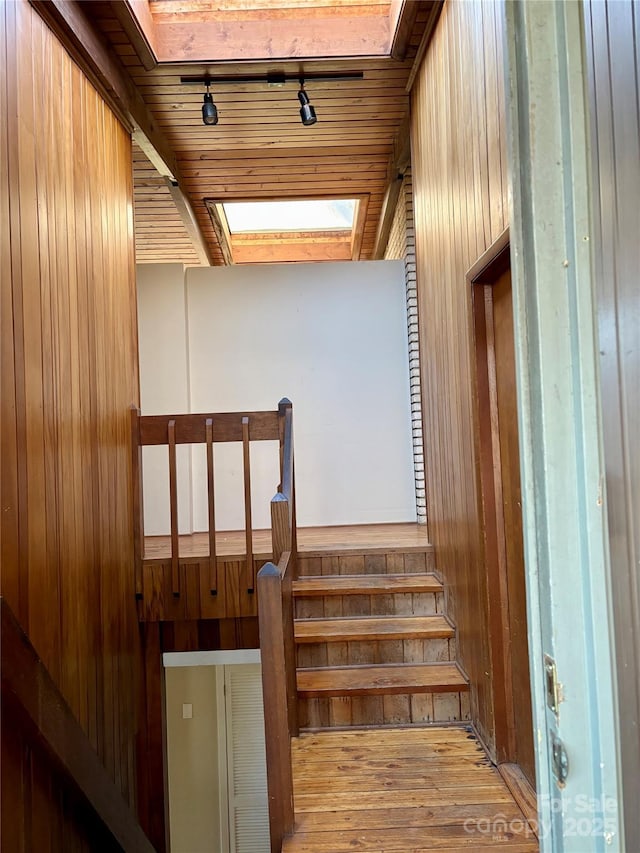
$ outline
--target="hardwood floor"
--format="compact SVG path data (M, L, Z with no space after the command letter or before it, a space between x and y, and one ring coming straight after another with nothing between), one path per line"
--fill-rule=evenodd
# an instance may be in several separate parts
M505 850L521 853L535 853L539 844L499 772L491 765L472 732L466 727L414 727L306 733L293 741L293 760L296 831L283 845L283 853L345 853L356 850L366 853L419 853L438 850L490 851Z
M381 524L298 528L297 535L299 552L308 556L320 554L327 549L354 550L360 552L389 552L397 549L406 552L414 548L423 549L429 544L425 525L413 523ZM216 532L216 548L218 556L240 556L246 553L245 535L243 531ZM202 557L208 555L208 532L179 536L179 552L181 557ZM171 553L171 536L147 536L144 542L144 560L167 559ZM271 552L271 530L254 530L253 535L253 554L268 556Z

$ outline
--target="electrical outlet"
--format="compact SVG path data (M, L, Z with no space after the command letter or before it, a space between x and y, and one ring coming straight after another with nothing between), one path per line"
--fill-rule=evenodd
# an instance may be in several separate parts
M192 719L193 715L193 707L191 703L183 703L182 708L182 719Z

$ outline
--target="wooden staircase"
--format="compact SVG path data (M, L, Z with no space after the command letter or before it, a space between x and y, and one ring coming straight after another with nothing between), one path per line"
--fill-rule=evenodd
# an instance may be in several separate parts
M396 553L333 551L315 559L301 560L301 575L292 585L294 603L299 721L302 728L441 723L469 719L468 682L455 660L455 628L444 612L443 588L435 575L428 571L428 545L422 555L413 549L406 559ZM315 570L323 574L306 574Z

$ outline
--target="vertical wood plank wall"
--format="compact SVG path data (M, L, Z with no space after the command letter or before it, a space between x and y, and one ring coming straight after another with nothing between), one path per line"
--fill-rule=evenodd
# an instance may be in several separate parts
M96 850L95 841L100 838L100 849L107 853L115 853L121 849L116 843L104 836L104 829L88 815L86 806L80 802L52 769L49 760L32 749L32 744L14 724L13 719L3 717L2 732L2 853L29 853L33 851L63 851L67 853L89 853ZM28 785L30 808L25 808L24 793ZM16 784L16 779L22 779L22 784Z
M638 240L638 201L640 194L640 85L638 74L640 43L640 7L629 0L605 3L598 0L584 3L593 155L594 242L598 288L598 313L601 357L600 363L607 501L610 541L623 771L626 850L640 850L640 781L637 774L640 763L640 584L637 565L640 558L640 356L640 289L637 277L640 266L640 244Z
M467 271L508 225L504 95L502 73L503 3L450 0L444 6L434 37L412 90L412 153L423 391L427 509L431 541L435 544L437 568L444 578L448 597L448 609L458 628L459 658L471 680L472 717L489 748L494 746L493 699L487 602L489 593L483 561L482 529L474 447L474 424L470 348L472 339L469 289L464 277Z
M139 641L133 588L129 405L138 399L137 349L130 137L31 6L23 0L0 4L0 221L2 292L2 592L125 798L134 803ZM37 821L36 814L12 814L12 823ZM45 800L25 793L27 809ZM11 783L30 787L29 772Z

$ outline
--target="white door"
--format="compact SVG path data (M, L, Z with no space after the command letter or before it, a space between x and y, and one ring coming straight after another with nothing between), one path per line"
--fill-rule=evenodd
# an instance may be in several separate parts
M260 664L235 664L222 666L224 683L224 719L219 721L220 746L226 749L226 804L221 804L228 816L228 847L222 846L231 853L270 853L269 821L267 791L264 720L261 673Z
M614 647L604 459L602 453L594 260L592 244L589 106L586 99L585 34L582 3L557 1L552 3L505 3L508 56L507 97L512 198L511 247L516 339L530 657L537 750L537 783L543 853L594 853L624 849L621 827L620 765Z

